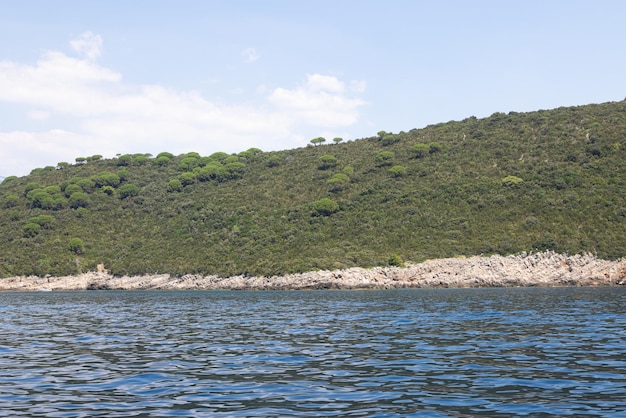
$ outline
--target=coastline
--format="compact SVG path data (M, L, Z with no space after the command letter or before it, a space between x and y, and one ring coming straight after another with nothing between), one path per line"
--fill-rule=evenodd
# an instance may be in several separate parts
M615 261L601 260L592 255L571 255L543 252L543 253L500 256L437 259L401 267L352 268L332 271L325 270L271 277L241 276L228 277L193 275L177 277L167 274L117 277L104 272L89 272L74 276L52 277L20 276L0 279L0 291L133 290L276 290L359 289L426 288L530 287L583 286L611 286L626 285L626 257Z

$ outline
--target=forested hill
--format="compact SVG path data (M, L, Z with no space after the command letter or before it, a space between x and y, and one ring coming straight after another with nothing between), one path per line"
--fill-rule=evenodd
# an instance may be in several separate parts
M469 118L399 133L379 132L377 136L348 142L314 139L315 146L277 152L264 152L255 148L231 155L219 152L206 156L196 154L123 155L111 160L96 155L79 157L73 162L34 170L28 177L7 177L0 186L0 278L18 275L67 275L95 269L101 263L114 274L168 273L173 274L266 275L355 266L374 266L454 256L548 250L572 254L586 252L610 259L626 256L626 101L521 113L497 113L485 119Z

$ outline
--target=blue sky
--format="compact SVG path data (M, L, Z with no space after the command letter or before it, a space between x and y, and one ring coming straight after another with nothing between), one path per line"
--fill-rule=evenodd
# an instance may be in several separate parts
M523 1L367 1L184 0L72 1L0 0L0 176L28 174L32 169L97 154L109 158L123 153L198 152L206 156L217 151L238 152L255 146L267 151L304 147L313 137L356 139L374 135L381 130L396 132L473 116L485 117L495 112L525 111L622 100L626 97L626 1L529 0Z

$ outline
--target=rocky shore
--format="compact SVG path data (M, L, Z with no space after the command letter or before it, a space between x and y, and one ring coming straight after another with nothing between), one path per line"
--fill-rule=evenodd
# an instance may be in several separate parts
M0 291L92 290L271 290L304 289L379 289L402 288L448 288L562 286L607 286L626 285L626 259L614 261L601 260L591 255L566 255L549 252L544 253L482 257L455 258L432 260L403 267L354 268L332 271L319 271L271 277L255 277L237 276L224 278L216 276L186 275L177 278L166 274L116 277L104 272L90 272L75 276L57 277L13 277L0 279Z

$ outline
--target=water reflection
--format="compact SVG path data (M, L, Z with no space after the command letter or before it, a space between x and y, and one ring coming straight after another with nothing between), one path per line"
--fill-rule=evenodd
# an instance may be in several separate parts
M0 294L0 416L125 416L143 414L153 416L350 416L601 415L626 414L626 346L626 288L569 288L565 289L454 289L335 292L155 292L13 293Z

